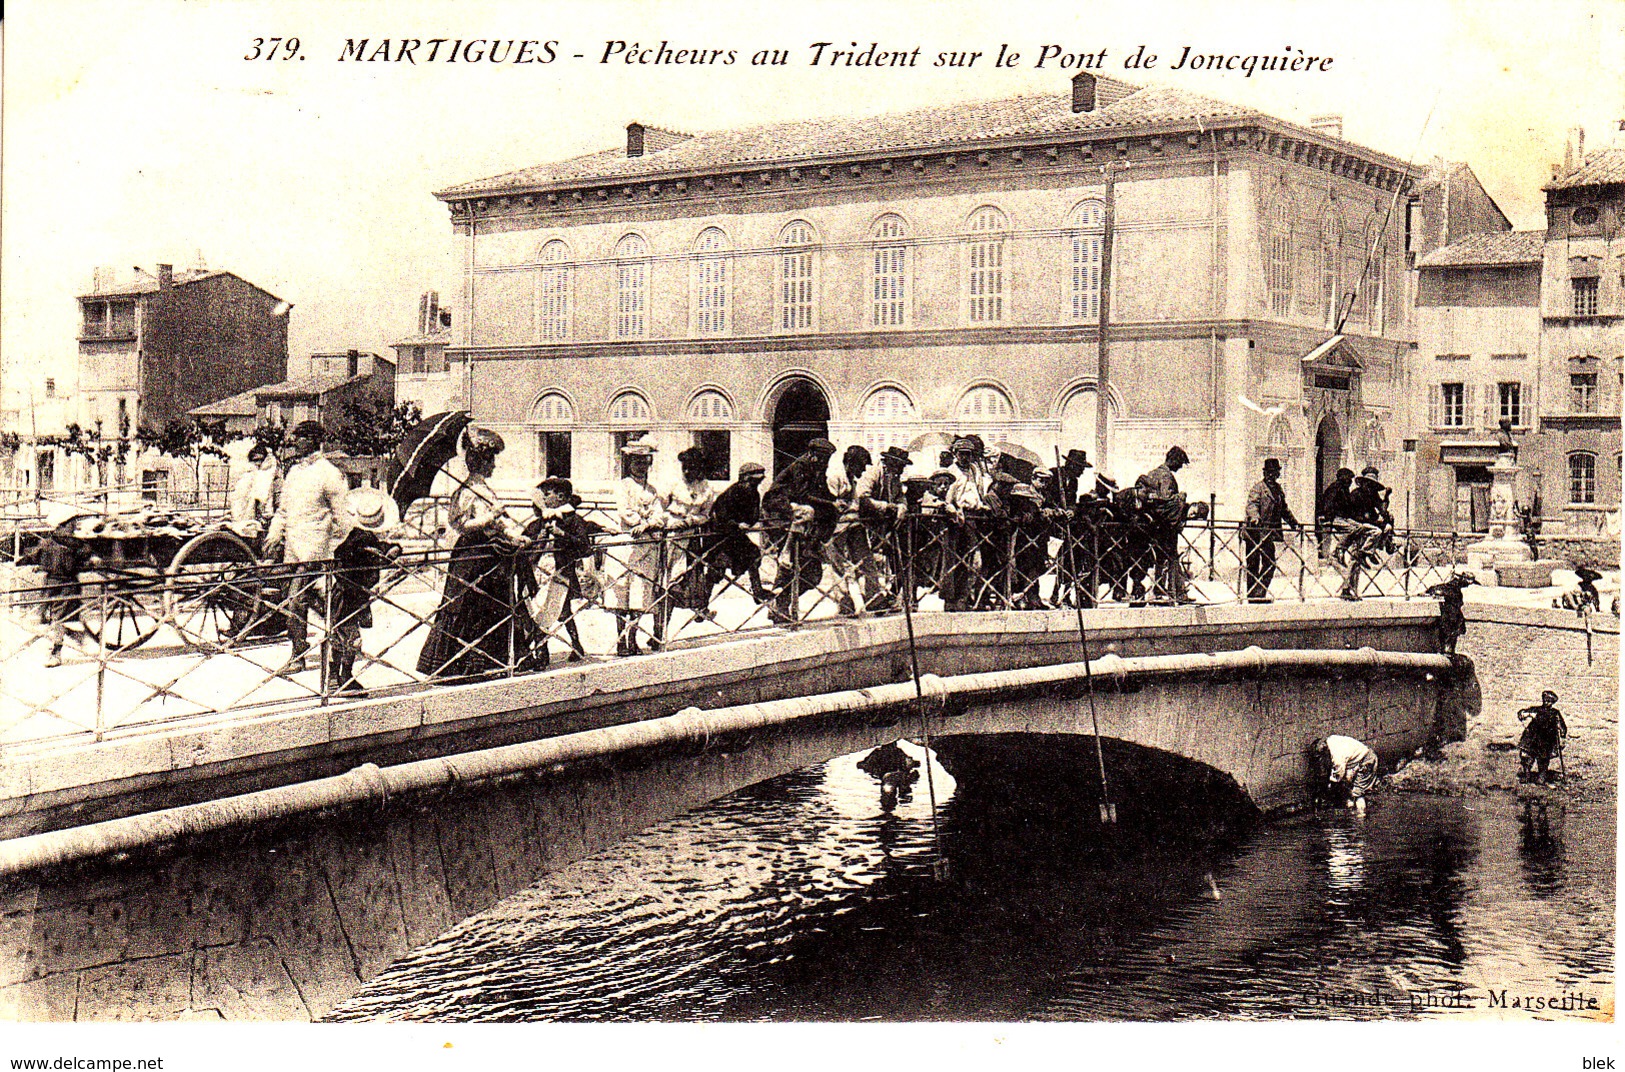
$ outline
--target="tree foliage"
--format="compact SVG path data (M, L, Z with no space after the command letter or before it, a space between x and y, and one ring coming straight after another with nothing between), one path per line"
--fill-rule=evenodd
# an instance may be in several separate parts
M334 434L334 443L351 457L383 457L392 453L408 431L422 420L421 408L414 402L403 402L393 405L373 396L344 401L342 422Z

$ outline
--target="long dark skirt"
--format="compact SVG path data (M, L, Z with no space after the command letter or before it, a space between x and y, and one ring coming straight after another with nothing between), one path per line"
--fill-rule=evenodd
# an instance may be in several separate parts
M461 537L452 550L442 600L417 663L418 673L437 678L472 678L505 671L511 666L518 671L527 669L531 648L531 621L521 605L516 609L516 570L521 559L483 534L471 534Z

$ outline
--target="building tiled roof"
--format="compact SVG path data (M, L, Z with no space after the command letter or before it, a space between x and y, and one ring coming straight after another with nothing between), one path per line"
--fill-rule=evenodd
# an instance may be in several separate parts
M1472 235L1460 242L1441 247L1428 254L1419 261L1420 268L1537 264L1541 262L1546 235L1545 230L1495 232Z
M159 280L155 275L142 271L134 279L93 289L80 296L81 298L131 296L156 292L160 289ZM220 270L187 269L174 272L173 285L184 285L216 276L230 274Z
M1085 133L1190 122L1243 119L1260 116L1256 110L1166 86L1139 88L1110 78L1098 79L1096 110L1074 113L1070 93L1037 95L952 105L870 117L845 117L791 121L696 135L630 158L620 147L449 187L436 195L448 199L471 194L540 188L581 182L699 171L779 161L824 159L892 151L907 151L1034 136Z
M367 380L371 375L370 371L356 376L312 376L291 378L280 382L259 387L248 393L261 399L286 399L318 396L351 383Z
M452 340L452 335L448 332L427 335L417 334L405 337L389 344L391 347L412 346L449 345Z
M251 417L257 415L256 392L264 388L257 388L196 407L188 411L189 415L201 417Z
M1549 190L1616 184L1625 184L1625 148L1609 148L1587 154L1582 164L1566 174L1555 179L1543 188Z

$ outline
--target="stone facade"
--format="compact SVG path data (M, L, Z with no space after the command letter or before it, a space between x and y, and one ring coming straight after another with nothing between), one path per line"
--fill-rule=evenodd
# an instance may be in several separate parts
M1471 237L1434 251L1419 262L1417 325L1419 346L1411 373L1412 426L1415 430L1414 522L1421 526L1486 531L1498 418L1511 415L1519 448L1518 499L1526 506L1539 497L1546 535L1618 534L1621 388L1625 364L1625 148L1586 155L1547 186L1547 226L1540 231Z
M1400 442L1393 420L1402 353L1412 336L1402 213L1389 210L1419 174L1372 150L1193 95L1101 81L1101 110L1074 114L1064 98L1026 98L974 107L1020 111L1014 127L972 123L951 146L917 114L866 121L854 135L828 123L797 151L766 126L734 139L777 146L766 158L706 149L734 135L704 135L636 157L609 153L445 190L466 266L454 360L468 359L473 415L509 439L495 479L513 489L532 483L566 452L570 477L600 491L618 476L617 443L643 432L662 449L655 479L675 477L675 453L693 441L727 442L729 472L821 431L840 445L920 444L916 465L934 466L936 435L969 430L1053 458L1055 448L1094 447L1099 380L1099 260L1111 201L1107 472L1130 482L1178 442L1194 459L1181 481L1193 497L1217 496L1221 515L1237 516L1263 456L1280 456L1291 501L1306 514L1321 469L1334 464L1394 461ZM1341 324L1341 338L1313 368L1303 363ZM966 108L937 110L936 128L966 123ZM854 143L872 126L874 144Z

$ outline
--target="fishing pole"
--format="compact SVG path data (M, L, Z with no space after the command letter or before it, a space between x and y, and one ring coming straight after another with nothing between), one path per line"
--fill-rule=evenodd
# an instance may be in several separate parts
M1393 195L1380 227L1374 235L1354 290L1346 295L1346 302L1341 303L1333 330L1333 335L1340 334L1358 296L1363 290L1379 245L1383 240L1404 184L1396 181ZM1442 92L1442 87L1436 93L1418 135L1417 141L1407 162L1407 170L1412 167Z
M1106 769L1104 764L1090 657L1082 611L1082 580L1078 572L1076 558L1076 543L1069 530L1067 541L1067 554L1074 585L1074 604L1077 620L1078 635L1085 669L1086 687L1101 786L1100 820L1102 824L1113 825L1117 823L1117 806L1112 802ZM1057 443L1054 447L1057 463L1057 485L1061 466L1060 450Z
M915 701L920 724L931 819L932 841L935 852L932 868L934 878L940 881L948 876L948 863L942 853L934 782L929 724L918 663L915 633L912 620L912 603L915 594L912 525L905 525L905 538L906 562L905 571L906 589L902 595L902 599L913 682L915 687Z

